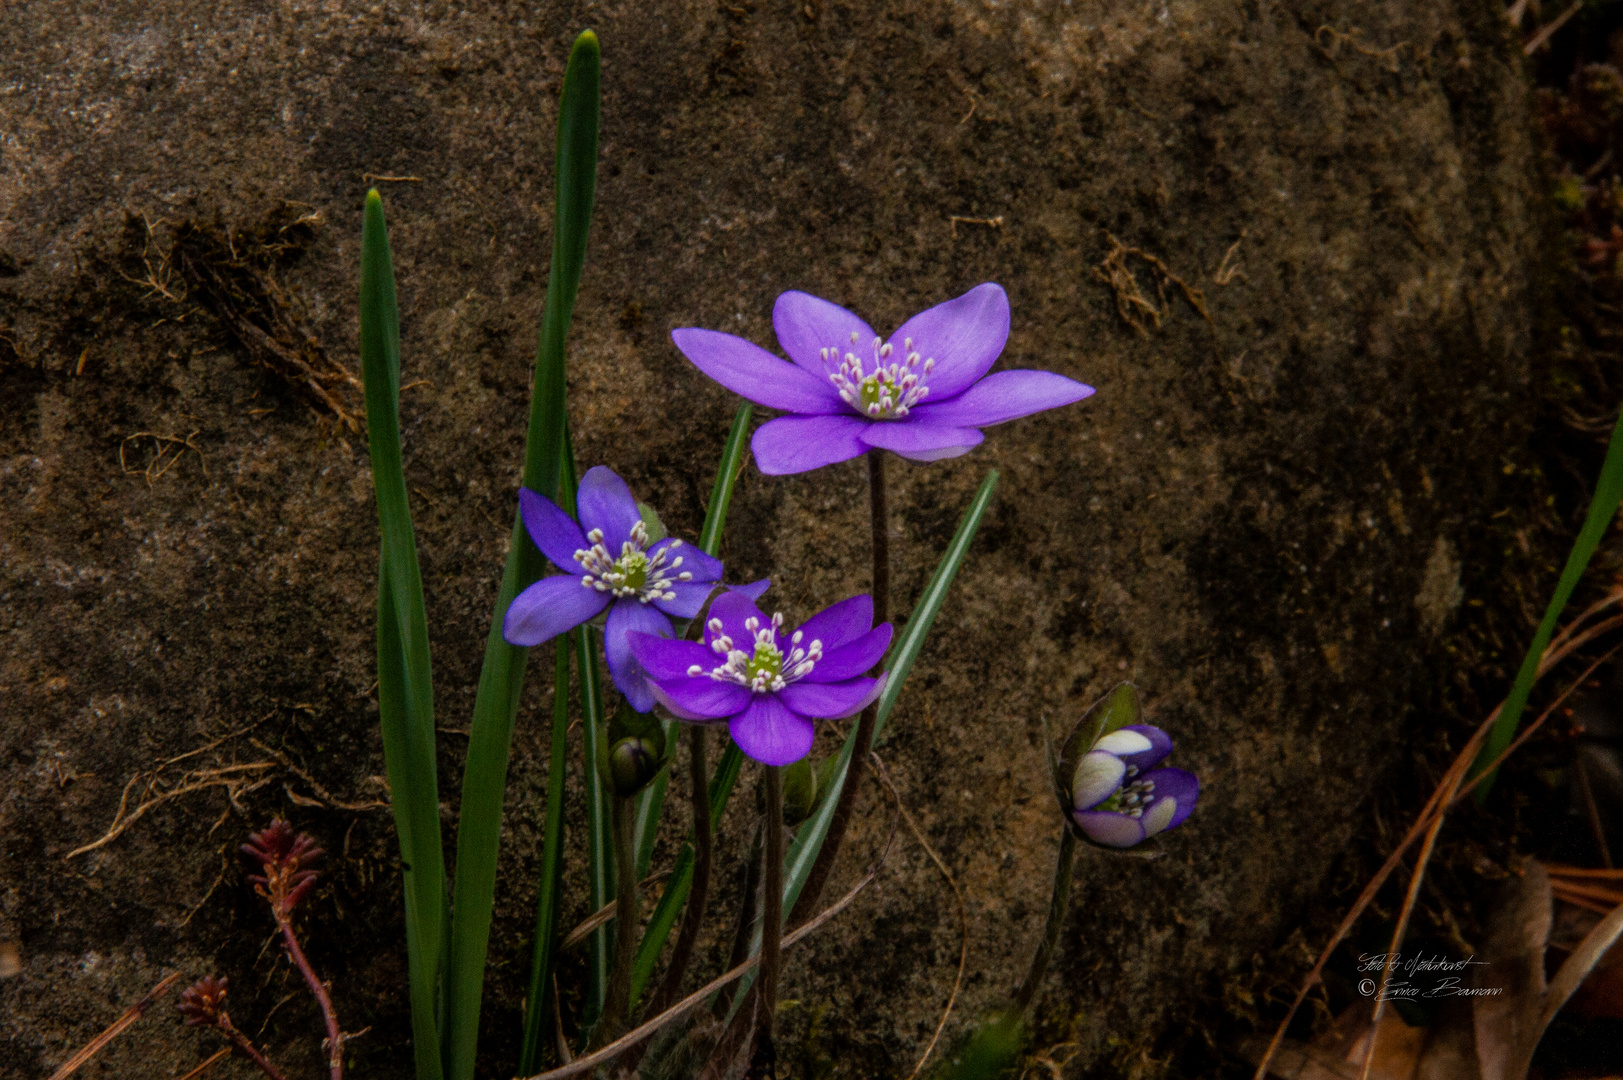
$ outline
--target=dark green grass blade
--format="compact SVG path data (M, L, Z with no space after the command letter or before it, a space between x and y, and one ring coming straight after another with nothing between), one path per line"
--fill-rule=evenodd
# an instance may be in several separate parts
M363 221L360 339L369 446L379 515L381 542L377 641L380 721L404 875L409 980L416 1073L420 1080L440 1077L439 990L447 933L445 875L439 821L431 671L422 588L400 448L398 405L400 374L398 310L386 225L380 195L368 192Z
M967 555L999 480L999 473L993 469L980 486L908 620L892 646L885 667L891 676L878 702L874 739L877 746L908 676L945 601L957 573ZM784 876L784 912L793 909L824 841L848 771L855 744L856 730L854 724L842 747L827 795L823 797L816 812L801 826L787 854ZM754 976L753 972L743 977L734 998L734 1008L741 1003ZM759 929L752 949L759 949Z
M655 909L634 959L630 1005L635 1007L691 889L695 855L690 842L681 849L671 877ZM700 549L713 557L718 555L733 492L748 458L748 434L754 406L746 402L737 410L718 465L698 543ZM647 876L669 776L668 768L643 795L638 805L637 834L637 871L640 877ZM736 777L741 756L730 743L717 772L718 780L731 761L731 773L725 784L712 783L712 824L721 816L714 794L720 789L722 807ZM679 726L675 721L665 723L666 745L671 746ZM678 634L685 633L685 627L678 626Z
M1473 766L1473 778L1508 747L1516 733L1544 652L1552 637L1560 616L1623 501L1623 414L1612 434L1596 488L1585 519L1542 621L1525 656L1517 677L1485 744ZM1475 788L1474 797L1479 804L1485 800L1495 777L1489 776Z
M515 513L510 550L497 598L471 722L458 831L454 911L447 974L445 1061L449 1080L472 1080L475 1062L482 989L494 895L501 820L511 736L521 698L527 649L510 645L502 637L503 617L513 598L542 575L546 561L524 531L521 518ZM578 38L570 56L559 107L553 256L539 345L523 479L525 486L558 500L567 440L565 396L564 346L583 266L594 197L600 90L600 56L596 37L587 31Z
M539 1073L552 971L555 961L559 922L563 840L563 799L567 766L566 749L569 714L569 637L556 638L553 709L546 811L530 982L526 1002L518 1073L519 1077Z

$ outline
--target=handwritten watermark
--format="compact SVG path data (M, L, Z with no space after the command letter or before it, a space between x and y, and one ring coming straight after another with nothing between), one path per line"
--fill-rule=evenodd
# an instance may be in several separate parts
M1487 962L1474 960L1474 955L1461 960L1419 953L1409 956L1393 954L1362 954L1359 958L1358 972L1375 974L1359 981L1357 988L1361 995L1382 1000L1422 1000L1449 997L1488 997L1502 995L1503 987L1466 985L1465 977L1473 966L1487 967Z

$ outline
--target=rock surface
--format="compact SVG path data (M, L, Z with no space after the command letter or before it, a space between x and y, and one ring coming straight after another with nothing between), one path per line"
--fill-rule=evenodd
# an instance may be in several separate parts
M31 0L0 9L0 938L19 946L20 974L0 981L6 1075L42 1077L171 969L231 978L233 1016L303 1075L317 1068L319 1025L241 877L234 847L276 813L315 833L331 855L305 933L354 1042L354 1076L403 1075L409 1066L395 852L371 687L376 538L366 446L326 404L356 410L355 302L360 200L376 176L389 209L403 305L406 443L436 660L447 843L452 838L465 725L514 501L551 226L550 139L564 56L578 29L596 27L606 56L599 210L571 343L571 410L580 462L615 467L679 534L694 535L734 399L685 364L666 337L676 325L721 327L769 345L772 298L798 287L855 307L881 329L986 279L1007 287L1015 318L1004 365L1054 369L1100 388L1086 404L999 428L968 458L894 469L896 605L905 615L978 481L995 466L1003 487L881 751L902 796L963 890L969 918L967 976L950 1031L1014 985L1040 932L1058 830L1041 767L1041 717L1063 724L1120 678L1132 678L1207 785L1201 808L1154 863L1089 857L1042 1010L1050 1040L1080 1044L1072 1069L1157 1074L1188 1032L1188 1009L1274 942L1325 878L1438 674L1506 460L1527 448L1540 219L1528 103L1515 46L1494 4L1332 5L1071 2L591 4L71 3ZM905 829L875 887L788 964L784 1021L797 1067L854 1076L905 1075L929 1040L954 982L961 932L951 890ZM735 574L774 576L778 606L799 616L867 585L863 472L856 462L793 478L745 477L724 550ZM514 745L482 1074L512 1075L544 796L544 687L533 685ZM179 1075L214 1049L163 1005L79 1075ZM726 821L708 965L722 962L752 800L745 793ZM885 842L893 808L871 788L834 885L851 882ZM116 838L83 854L116 818L163 796Z

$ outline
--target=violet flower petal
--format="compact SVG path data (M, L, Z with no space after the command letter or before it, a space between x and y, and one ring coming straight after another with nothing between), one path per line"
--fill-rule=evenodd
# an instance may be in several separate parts
M805 415L824 415L849 411L848 407L829 380L780 359L749 341L723 332L694 328L682 328L671 331L672 340L683 354L705 375L749 400L768 407Z
M583 533L601 529L603 533L603 544L612 559L619 558L623 543L629 539L632 527L642 519L636 501L623 480L606 466L595 466L583 476L577 492L578 515Z
M721 578L723 571L722 562L706 553L696 545L673 538L667 538L657 542L648 549L650 559L662 551L667 551L666 566L670 568L679 557L682 561L678 571L691 573L695 582L715 584ZM675 545L675 550L669 550Z
M580 574L580 569L573 556L576 551L589 547L579 527L572 518L549 499L530 489L521 487L519 497L521 514L526 531L539 550L556 566L567 573Z
M671 599L662 598L651 601L652 605L676 618L690 619L698 615L703 608L705 601L716 586L717 582L711 581L678 582L669 586L666 591L676 595Z
M730 591L743 595L753 601L757 601L771 585L771 579L767 578L743 585L730 586Z
M936 362L926 382L933 400L946 400L963 392L987 372L1004 348L1010 328L1010 308L1004 289L988 281L958 297L935 306L911 318L888 339L898 354L903 352L904 341L911 337L914 351Z
M689 669L696 664L708 671L721 663L722 659L710 649L699 643L667 638L633 630L627 634L628 644L635 659L652 679L659 680L687 678Z
M778 700L779 694L756 694L745 711L731 718L729 725L731 737L745 755L766 765L777 766L791 764L808 755L814 741L815 729L811 720L793 711Z
M590 619L607 607L611 599L609 595L592 588L583 586L579 577L564 575L543 578L525 589L510 605L504 618L503 638L511 644L522 646L536 646Z
M830 683L864 675L882 658L892 638L893 627L888 623L875 628L856 640L830 651L825 649L823 657L802 680L809 683Z
M838 348L841 356L852 349L851 334L857 333L859 355L867 356L877 335L865 321L846 309L831 302L800 291L786 291L778 297L774 305L773 321L780 347L798 365L821 379L827 380L829 373L839 368L839 356L826 365L821 355L823 348Z
M855 595L830 606L797 627L802 634L802 648L814 640L820 641L825 654L856 640L869 631L873 624L873 599L868 593Z
M1126 766L1119 757L1105 750L1095 749L1083 755L1078 762L1072 781L1073 806L1077 811L1085 811L1105 801L1119 790L1126 773Z
M1138 820L1123 814L1111 812L1078 811L1072 815L1079 827L1094 841L1105 846L1117 848L1131 847L1143 841L1146 835L1145 830Z
M721 594L711 605L705 631L705 645L709 646L719 636L709 623L718 619L721 624L721 632L732 639L734 648L749 653L753 652L754 633L744 625L751 618L758 619L760 628L771 626L771 619L761 611L751 599L735 590ZM718 663L725 658L725 654L717 653Z
M683 677L678 679L651 681L649 685L657 701L679 718L693 722L712 723L727 719L739 713L749 705L752 697L749 691L735 684L718 682L708 679Z
M1190 816L1198 800L1200 786L1197 775L1185 770L1174 768L1162 768L1145 774L1141 779L1155 785L1152 791L1153 798L1142 818L1146 834L1150 835L1176 827ZM1173 806L1172 812L1162 808L1169 804Z
M855 678L835 683L817 683L799 680L774 693L785 705L801 715L819 719L839 719L859 712L878 695L873 692L878 679Z
M1173 741L1169 735L1160 729L1151 725L1128 725L1118 730L1122 732L1132 732L1146 739L1149 744L1147 749L1141 748L1134 751L1124 752L1116 751L1126 764L1142 771L1147 770L1157 764L1169 754L1173 748ZM1102 739L1100 744L1096 744L1095 749L1105 748Z
M904 457L919 461L933 461L962 455L983 441L984 435L977 429L970 427L944 427L914 421L910 418L902 421L875 422L867 424L861 434L862 441L868 446L892 451Z
M1053 372L1034 370L1007 370L986 376L952 400L937 400L933 395L911 411L910 418L931 425L983 428L1083 400L1095 392L1092 387Z
M627 637L630 631L669 637L673 632L671 622L665 614L631 597L624 597L615 601L609 612L604 634L604 645L607 664L614 683L637 712L648 712L656 700L648 684L648 677L632 653Z
M871 422L853 415L786 416L771 420L756 430L751 441L751 450L762 473L768 475L785 475L804 472L860 456L869 448L860 436Z

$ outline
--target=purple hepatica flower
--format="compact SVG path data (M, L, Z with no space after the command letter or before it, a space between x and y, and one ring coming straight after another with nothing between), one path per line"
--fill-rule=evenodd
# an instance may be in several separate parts
M1175 768L1152 768L1169 754L1174 743L1161 729L1148 725L1127 725L1105 735L1078 761L1071 784L1072 818L1088 838L1106 847L1126 848L1181 824L1193 811L1199 794L1199 781L1193 773Z
M710 608L703 643L667 640L643 633L631 633L631 649L648 674L654 695L678 718L701 723L728 722L731 737L744 754L766 765L788 765L808 755L814 739L813 719L848 717L862 710L881 693L887 677L868 678L865 673L883 656L893 632L889 622L873 628L873 602L866 593L830 606L791 632L784 632L781 613L769 618L746 596L733 591L717 598Z
M752 451L763 473L778 475L802 472L859 456L870 449L886 449L913 460L929 461L962 455L984 440L980 429L1081 400L1094 393L1091 387L1054 373L1027 369L986 374L1005 346L1010 326L1009 300L1000 285L985 282L959 297L912 317L885 342L853 312L808 294L792 290L778 296L772 317L780 345L794 362L788 364L743 338L716 331L683 327L672 332L673 342L703 373L753 402L793 414L768 421L752 437Z
M504 619L504 638L513 645L536 646L608 610L604 649L613 681L637 711L646 713L656 701L627 645L627 632L637 631L666 636L673 634L672 617L687 619L697 615L722 574L723 563L680 540L667 538L651 544L636 501L621 478L605 466L596 466L584 475L577 494L580 524L544 496L526 488L520 490L521 511L527 532L536 545L566 575L541 578L513 600ZM763 582L746 588L758 596L767 584Z

